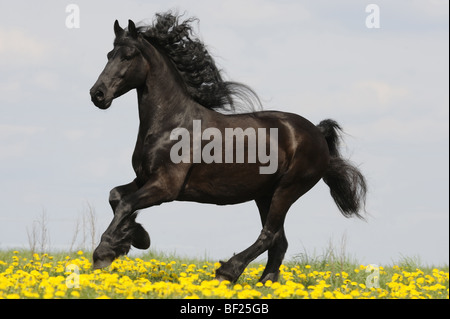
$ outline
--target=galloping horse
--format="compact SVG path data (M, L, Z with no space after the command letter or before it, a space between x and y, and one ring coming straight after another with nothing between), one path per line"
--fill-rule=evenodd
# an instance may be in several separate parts
M109 200L114 216L93 255L94 269L109 266L115 258L128 253L131 246L146 250L150 245L150 237L141 225L135 221L138 210L176 200L227 205L254 200L258 206L263 228L257 240L249 247L221 264L216 271L216 278L235 282L249 263L267 250L268 260L260 281L277 281L279 269L288 246L283 226L287 212L291 205L321 179L329 186L331 195L345 217L358 216L365 202L366 182L360 171L339 154L340 127L334 120L325 120L316 126L299 115L273 111L236 112L240 105L254 105L260 103L257 95L246 85L224 80L213 59L202 42L197 38L192 29L193 18L182 21L180 17L171 13L157 14L153 25L138 27L130 19L127 29L122 29L116 19L114 26L115 37L113 50L107 54L108 62L90 92L92 101L99 109L107 109L114 99L133 89L137 91L140 122L136 146L131 160L136 176L131 183L111 189ZM267 150L276 155L268 168ZM223 154L227 149L231 154Z

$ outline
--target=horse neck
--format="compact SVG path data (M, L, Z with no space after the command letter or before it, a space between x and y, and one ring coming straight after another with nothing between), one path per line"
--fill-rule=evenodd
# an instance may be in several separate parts
M199 113L205 112L206 109L194 101L187 94L180 79L170 61L154 47L149 44L147 45L149 52L147 60L150 65L150 67L145 84L137 89L138 97L140 124L140 131L146 131L153 130L161 132L161 127L163 126L168 129L172 127L178 127L190 121L192 117L199 116Z

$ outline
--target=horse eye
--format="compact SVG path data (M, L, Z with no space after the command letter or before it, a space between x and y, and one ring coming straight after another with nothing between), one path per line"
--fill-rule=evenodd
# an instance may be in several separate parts
M112 58L113 56L113 51L111 51L107 54L107 58L108 60Z
M131 60L135 55L136 51L136 49L132 48L127 48L124 53L123 59L127 60Z

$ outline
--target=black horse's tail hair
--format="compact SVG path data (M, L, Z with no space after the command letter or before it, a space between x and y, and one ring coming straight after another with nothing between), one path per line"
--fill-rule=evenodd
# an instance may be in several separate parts
M357 167L347 160L341 157L339 150L339 144L340 144L342 129L336 121L328 119L319 123L317 126L324 136L328 145L330 156L330 161L329 166L323 177L324 182L329 186L331 195L342 214L346 217L350 217L355 216L359 218L364 219L358 212L365 206L365 201L367 190L367 186L365 178Z

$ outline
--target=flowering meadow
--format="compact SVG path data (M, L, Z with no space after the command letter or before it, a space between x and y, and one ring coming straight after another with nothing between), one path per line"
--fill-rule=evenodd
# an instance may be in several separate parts
M104 298L148 298L267 299L357 299L361 298L374 299L382 298L417 299L449 299L449 269L425 268L420 269L410 265L399 265L384 267L321 262L316 264L289 262L281 266L279 282L268 282L264 284L257 282L264 269L264 264L251 264L244 272L237 283L233 284L226 281L220 282L214 279L215 269L219 268L219 263L195 260L191 261L154 255L138 258L121 257L106 269L92 270L91 255L81 251L67 256L63 254L32 254L28 252L9 251L0 253L0 299L33 298L55 299Z

